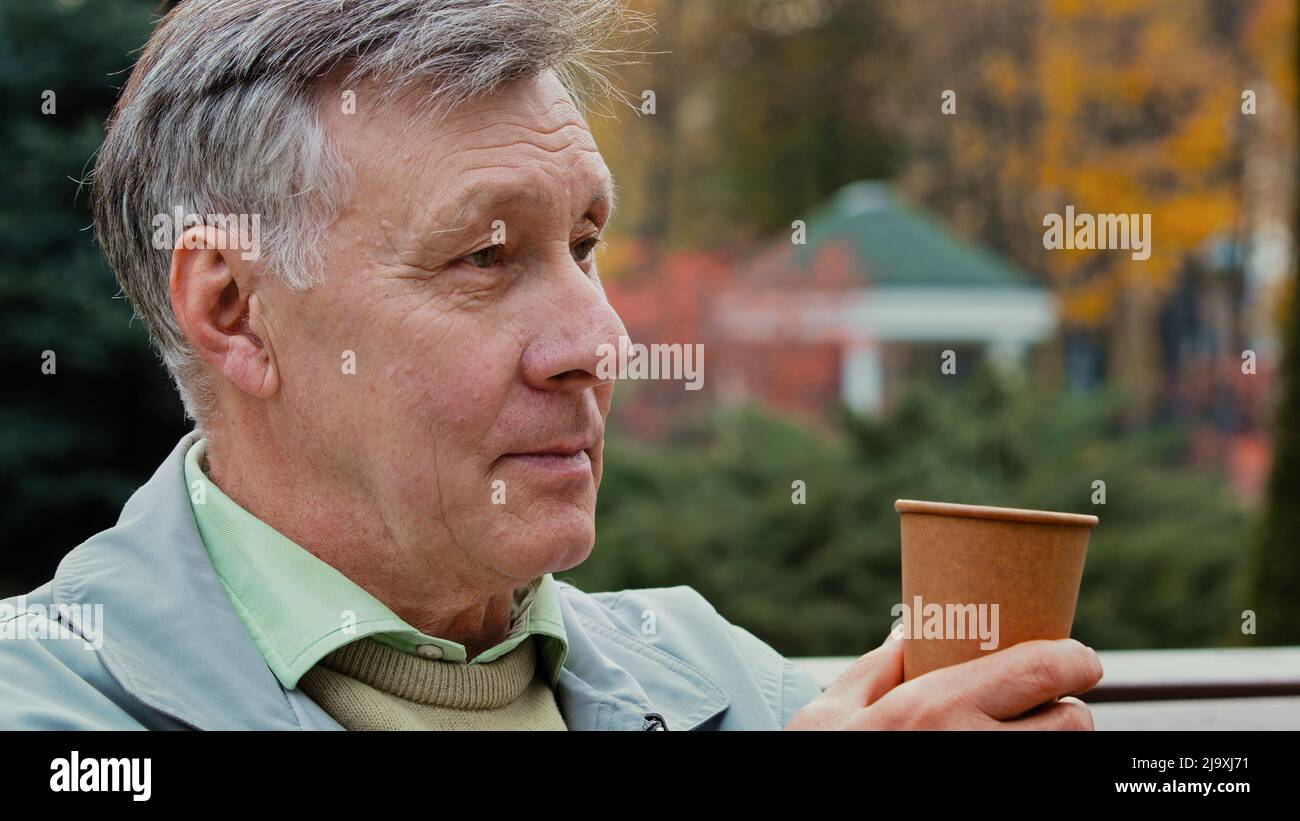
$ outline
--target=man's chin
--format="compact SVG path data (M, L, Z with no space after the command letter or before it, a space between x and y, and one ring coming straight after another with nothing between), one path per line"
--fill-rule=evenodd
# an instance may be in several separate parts
M511 574L523 578L533 578L547 573L560 572L581 564L591 554L595 539L595 528L592 514L574 505L546 504L540 511L535 506L530 512L539 515L517 518L512 517L495 530L495 544L487 548L493 551L503 551L500 560L509 566Z

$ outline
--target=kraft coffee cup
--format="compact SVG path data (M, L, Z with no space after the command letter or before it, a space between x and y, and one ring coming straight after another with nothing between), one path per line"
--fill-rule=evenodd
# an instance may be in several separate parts
M893 613L904 628L904 681L938 668L967 661L1026 640L1068 638L1071 630L1090 532L1100 521L1093 515L908 500L898 500L894 507L900 514L902 566L902 603Z

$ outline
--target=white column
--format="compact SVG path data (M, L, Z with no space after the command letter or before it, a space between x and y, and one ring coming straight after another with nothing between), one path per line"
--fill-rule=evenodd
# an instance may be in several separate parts
M871 414L879 412L883 406L884 381L882 357L880 347L876 342L868 340L849 340L842 351L842 377L841 392L843 401L853 410L860 413Z
M988 341L986 349L986 357L992 363L1011 373L1021 373L1026 363L1028 351L1028 342L1021 338L995 338Z

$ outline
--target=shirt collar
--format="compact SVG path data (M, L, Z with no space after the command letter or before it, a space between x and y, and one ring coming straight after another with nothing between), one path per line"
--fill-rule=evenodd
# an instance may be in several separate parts
M235 610L274 674L286 689L294 689L300 677L331 651L367 636L408 653L432 646L443 661L467 662L467 649L457 642L427 635L411 626L363 588L238 505L213 484L203 469L206 440L199 438L185 455L185 480L199 534L221 584ZM506 639L475 657L472 663L486 663L501 657L530 637L538 636L538 659L550 685L554 687L569 650L555 580L548 573L515 590L511 629Z

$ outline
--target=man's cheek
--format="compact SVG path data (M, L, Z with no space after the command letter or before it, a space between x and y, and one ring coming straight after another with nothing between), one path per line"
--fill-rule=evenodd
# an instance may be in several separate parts
M496 418L518 374L519 351L511 345L500 344L498 340L480 338L468 338L456 351L450 368L445 369L445 389L455 393L459 398L458 403L463 410L461 415L467 418L477 418L489 422Z

